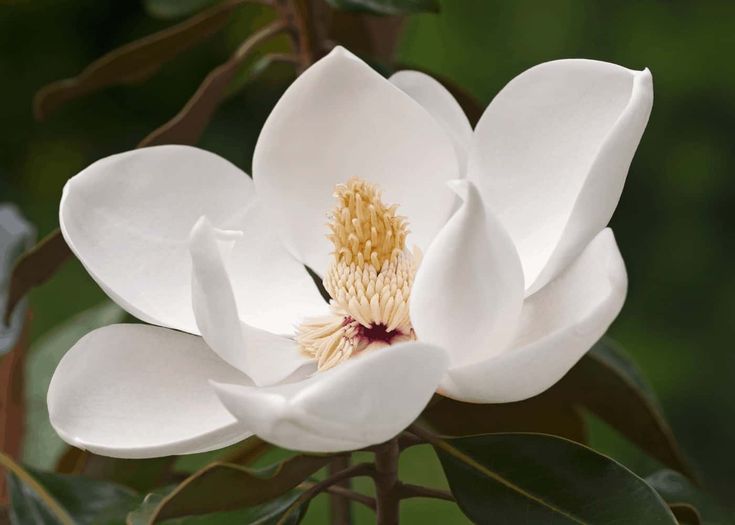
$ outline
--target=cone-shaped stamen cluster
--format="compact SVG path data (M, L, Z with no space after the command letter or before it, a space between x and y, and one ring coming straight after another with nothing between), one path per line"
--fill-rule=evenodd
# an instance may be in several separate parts
M337 185L335 193L338 203L331 217L329 238L335 247L333 262L324 280L324 286L332 299L330 303L333 314L324 318L309 320L300 326L297 339L303 350L317 359L319 369L330 368L358 352L414 338L407 307L417 259L405 250L405 242L408 231L405 219L396 214L397 206L385 206L376 187L360 179L352 179L345 184Z

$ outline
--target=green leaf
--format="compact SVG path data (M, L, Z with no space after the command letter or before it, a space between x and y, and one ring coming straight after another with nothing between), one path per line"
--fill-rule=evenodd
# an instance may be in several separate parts
M502 523L589 524L631 523L676 525L676 520L662 499L645 481L615 461L588 448L565 439L539 434L495 434L446 440L438 439L431 441L438 454L453 493L461 509L474 523L498 525Z
M191 15L200 10L219 1L220 0L144 0L144 6L147 13L153 17L163 19L169 19L178 18Z
M651 456L665 465L681 472L693 479L695 475L684 456L651 390L631 360L609 338L603 338L580 361L554 388L567 398L570 402L585 407Z
M329 463L333 458L328 456L296 455L280 463L257 470L233 464L215 463L202 469L185 480L167 495L156 502L148 514L151 523L184 516L207 514L256 506L265 503L294 489L311 475Z
M161 65L213 35L229 21L232 10L242 3L234 0L228 0L176 25L114 50L91 63L76 77L57 81L42 88L36 95L34 102L34 112L37 119L42 119L68 101L109 86L141 81L155 73Z
M330 5L336 9L369 13L383 15L401 15L428 12L439 12L440 8L438 0L326 0Z
M7 320L5 314L11 279L11 272L17 259L22 253L31 248L35 241L35 229L20 213L14 206L7 204L0 204L0 358L13 349L19 338L25 322L26 308L18 308Z
M10 516L12 525L54 525L58 524L69 525L110 525L122 523L128 512L138 504L139 496L133 491L112 483L95 481L82 477L43 472L32 469L25 469L16 464L11 464L6 456L0 456L0 462L11 472L8 476L11 509Z
M18 258L13 268L7 293L7 298L4 302L4 319L7 324L11 315L15 315L15 308L32 288L42 284L55 274L58 270L71 256L71 252L58 228L45 237L37 244L31 247Z
M690 483L684 476L672 470L664 469L648 476L646 480L661 496L669 505L680 522L697 525L720 525L728 523L735 523L735 516L721 507L717 502Z
M265 503L247 508L232 511L215 513L171 519L164 522L168 525L229 525L234 523L256 525L268 525L277 523L278 519L294 504L302 492L297 489L280 496ZM168 492L164 490L147 495L141 507L129 514L126 521L127 525L148 525L151 521L156 510ZM303 506L289 518L288 524L297 524L304 515L308 504Z
M51 378L56 367L63 356L82 336L97 328L122 321L126 313L112 302L107 302L83 312L73 317L44 335L38 342L33 345L27 359L26 370L26 399L27 415L26 426L27 430L23 453L23 461L34 468L43 469L52 469L66 446L50 425L46 397Z
M586 443L586 433L585 422L576 406L560 396L558 390L551 390L529 400L514 403L498 404L480 404L464 403L437 395L423 412L422 419L427 423L439 434L445 436L463 436L502 432L529 432L549 434L564 437L582 443Z

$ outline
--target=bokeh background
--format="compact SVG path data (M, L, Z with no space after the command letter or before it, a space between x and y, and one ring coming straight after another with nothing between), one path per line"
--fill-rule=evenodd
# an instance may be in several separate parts
M558 58L581 57L614 62L633 69L651 68L656 96L652 116L629 173L627 185L612 223L630 275L629 300L610 333L632 354L652 384L678 437L710 489L725 501L735 493L735 461L731 450L735 439L735 271L735 59L735 3L726 0L701 2L652 0L619 2L580 0L526 1L446 0L440 14L417 15L406 20L396 52L396 61L446 76L486 105L504 84L531 65ZM53 80L74 75L100 54L172 23L151 18L139 2L104 0L20 0L0 5L0 201L15 202L43 235L57 226L58 203L65 180L96 159L134 147L141 138L175 114L211 68L223 61L245 35L265 20L260 8L244 8L225 29L208 43L177 58L144 84L110 88L73 102L40 123L32 119L33 92ZM262 122L293 75L287 66L277 66L254 82L234 90L198 145L219 153L249 172L252 151ZM72 261L48 283L32 293L32 340L37 342L57 324L106 299L77 262ZM464 522L446 504L407 502L405 512L418 522ZM645 462L610 431L592 426L596 440L607 452L645 470ZM407 453L404 468L410 480L442 477L427 452ZM324 508L318 505L310 512L309 520L319 524Z

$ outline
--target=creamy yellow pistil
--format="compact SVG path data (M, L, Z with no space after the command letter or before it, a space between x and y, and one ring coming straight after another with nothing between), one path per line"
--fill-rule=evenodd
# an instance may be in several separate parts
M296 339L303 351L317 360L319 370L329 369L359 352L375 349L399 342L415 339L409 316L408 302L415 272L420 258L418 251L411 253L406 250L405 243L408 230L405 218L396 215L397 205L387 206L382 202L379 190L374 185L354 177L346 183L337 185L335 192L337 205L330 217L330 233L328 237L334 245L333 260L323 282L330 298L330 315L307 320L299 326Z

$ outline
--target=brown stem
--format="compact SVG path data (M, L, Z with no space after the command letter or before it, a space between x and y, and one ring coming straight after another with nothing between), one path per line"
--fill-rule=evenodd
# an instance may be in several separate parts
M394 438L375 451L375 467L376 473L374 478L377 498L377 525L397 525L399 521L399 508L400 500L399 493L400 483L398 479L398 460L400 452L397 438Z
M294 0L274 0L273 4L279 14L282 21L287 24L295 52L299 57L298 72L299 74L309 67L317 58L315 51L315 39L310 30L310 25L308 21L308 13L300 1Z
M331 521L332 525L351 525L352 521L350 501L342 496L332 491L330 498L330 507ZM350 467L350 456L342 456L334 459L328 466L328 475L333 476ZM350 478L345 478L332 488L342 488L349 491L351 488Z
M326 487L323 491L332 494L337 494L347 499L361 504L374 511L376 508L376 502L374 498L352 490L348 490L338 485ZM316 483L302 482L298 487L305 490L312 488Z
M360 463L343 470L319 482L312 485L304 492L297 499L291 506L287 512L281 518L279 523L284 522L289 516L289 514L293 512L304 503L308 501L345 479L362 476L375 476L375 469L371 463Z
M399 495L400 499L405 499L417 497L440 499L453 502L455 499L451 493L445 490L409 484L401 483L399 487Z

